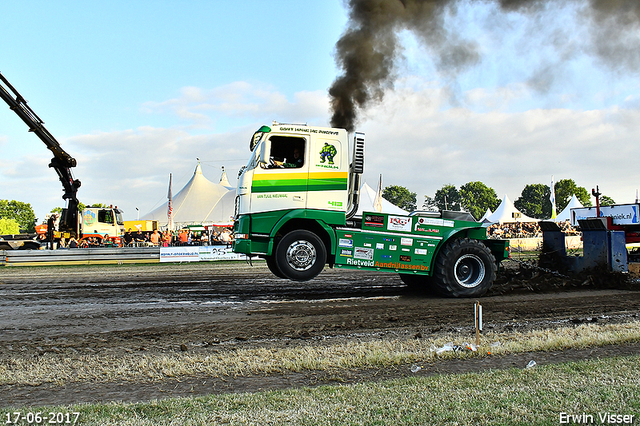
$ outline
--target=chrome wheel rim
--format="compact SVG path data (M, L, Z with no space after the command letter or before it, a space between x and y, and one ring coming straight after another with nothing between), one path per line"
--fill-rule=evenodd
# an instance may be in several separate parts
M295 270L300 271L305 271L311 268L315 263L317 256L316 249L310 242L303 240L298 240L289 245L286 254L287 263Z
M472 288L478 286L484 279L486 272L484 262L478 256L471 254L467 254L460 257L456 262L454 266L454 272L455 278L458 284L466 288Z

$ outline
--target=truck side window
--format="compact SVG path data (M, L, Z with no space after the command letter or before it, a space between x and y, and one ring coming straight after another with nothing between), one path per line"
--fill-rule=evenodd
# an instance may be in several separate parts
M113 218L112 211L110 210L99 210L98 213L98 222L113 224Z
M305 139L300 137L280 136L273 136L270 138L271 146L271 151L269 155L269 163L268 168L299 168L303 166L305 162L304 156L305 150Z

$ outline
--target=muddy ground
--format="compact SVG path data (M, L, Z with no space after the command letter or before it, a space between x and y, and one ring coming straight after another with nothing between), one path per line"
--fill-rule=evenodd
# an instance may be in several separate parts
M395 274L327 269L316 279L305 283L295 283L272 276L262 261L249 265L240 262L225 263L6 268L0 270L0 362L13 357L39 357L46 353L69 358L86 354L117 355L137 353L209 352L260 346L327 344L345 339L424 338L447 332L473 333L473 300L440 298L429 294L411 293ZM481 299L486 330L507 330L557 327L586 322L616 322L637 321L640 313L640 287L635 279L595 272L570 277L540 270L528 264L507 261L490 293ZM386 370L343 371L336 373L307 372L268 377L185 377L160 382L122 383L72 383L62 386L43 384L34 386L0 385L0 405L4 407L106 401L143 401L174 396L250 391L331 383L350 383L411 375L408 365ZM533 357L539 364L640 352L640 344L619 346L441 362L426 366L419 374L476 371L488 368L522 367Z

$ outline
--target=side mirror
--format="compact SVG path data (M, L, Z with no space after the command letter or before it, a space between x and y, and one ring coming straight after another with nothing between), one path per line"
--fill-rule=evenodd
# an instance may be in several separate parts
M257 158L258 163L262 165L266 165L268 162L271 142L267 139L263 140L259 147L259 154Z

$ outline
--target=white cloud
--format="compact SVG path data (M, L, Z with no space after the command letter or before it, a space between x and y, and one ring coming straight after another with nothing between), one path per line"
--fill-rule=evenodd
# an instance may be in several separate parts
M552 174L557 179L574 179L579 186L589 188L599 185L602 192L620 202L632 202L640 177L635 163L640 154L636 135L640 134L640 111L612 107L604 110L580 111L565 109L536 109L520 112L489 111L478 112L468 108L434 108L433 105L444 105L445 92L434 89L417 90L401 88L387 94L384 102L370 109L359 128L367 134L366 180L374 182L382 172L385 185L401 185L417 193L419 205L426 195L433 196L436 190L449 183L459 186L470 181L481 181L494 188L500 197L506 193L513 200L519 197L525 185L533 183L548 183ZM477 101L481 99L509 99L512 91L499 90L495 93L474 91L469 97Z
M640 155L637 137L640 132L640 111L616 107L586 111L563 108L513 110L513 103L528 102L531 95L524 85L513 84L496 90L476 89L463 93L464 106L449 107L449 93L435 82L413 77L398 82L395 91L387 93L383 102L363 112L358 130L366 132L365 179L373 185L382 172L385 185L401 185L418 194L418 203L446 184L460 185L472 181L481 181L495 189L500 198L506 193L514 201L527 183L548 183L552 174L557 180L569 178L588 189L598 184L602 192L620 202L632 201L640 178L635 161ZM186 87L178 98L146 105L150 114L181 114L182 110L204 116L209 122L224 123L225 129L196 129L191 122L181 127L142 127L118 131L79 135L61 141L62 146L79 161L74 173L82 182L78 197L85 203L97 202L117 205L125 210L125 219L136 218L136 206L143 215L166 201L168 174L173 173L174 194L191 178L198 157L208 180L217 181L223 165L233 186L239 169L249 158L248 139L258 126L276 120L286 122L306 122L312 125L327 125L329 116L327 94L320 92L298 92L289 98L271 88L258 89L250 84L240 82L209 90ZM42 155L21 157L15 161L0 160L0 172L3 176L3 197L30 202L41 219L52 208L63 204L61 186L54 171L47 167L51 153L42 149Z

